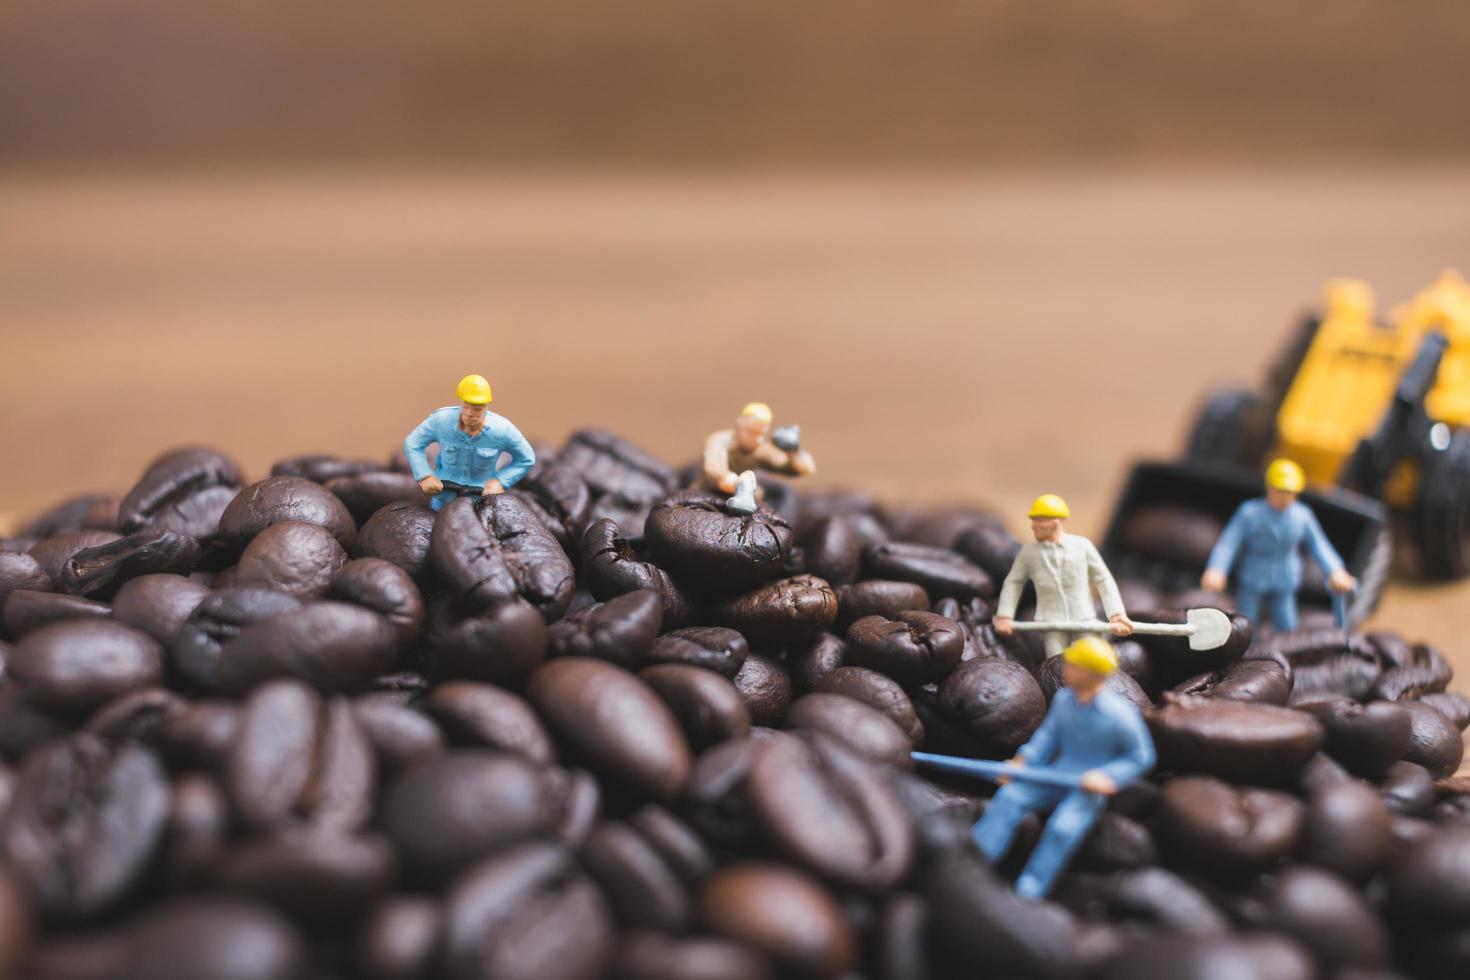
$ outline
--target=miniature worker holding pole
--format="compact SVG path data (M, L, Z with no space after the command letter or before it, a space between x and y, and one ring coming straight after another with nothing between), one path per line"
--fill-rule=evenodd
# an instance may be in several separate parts
M1063 688L1056 693L1041 725L1008 765L1021 769L1011 777L997 777L1003 784L971 831L981 851L993 864L1010 848L1018 824L1028 813L1057 805L1016 884L1017 894L1033 900L1044 898L1105 807L1108 797L1153 769L1156 759L1153 743L1140 713L1126 698L1105 688L1106 679L1117 667L1116 655L1109 643L1090 635L1076 640L1064 651ZM1027 768L1046 767L1047 783L1027 779Z
M437 409L405 438L404 449L413 476L424 493L432 499L430 505L435 512L459 495L499 494L515 485L536 463L532 446L509 420L486 409L493 397L489 383L482 375L466 375L455 389L461 405ZM431 444L440 446L436 461L431 467L425 451ZM501 453L509 453L511 461L497 469Z
M794 476L806 476L816 472L812 455L799 447L799 427L784 426L772 432L773 412L765 402L750 402L744 406L733 428L716 431L706 438L700 486L732 495L728 503L730 510L742 513L754 513L763 494L756 481L755 470L759 469Z
M1014 616L1027 580L1033 584L1037 596L1036 622L1092 621L1094 609L1091 588L1095 588L1108 618L1108 631L1119 637L1131 634L1134 627L1125 610L1117 585L1091 540L1064 532L1062 524L1071 514L1065 501L1052 493L1037 497L1028 513L1035 541L1022 546L1004 582L992 622L996 633L1006 637L1015 631ZM1065 631L1048 631L1044 638L1047 658L1061 654L1073 635Z
M1259 626L1263 603L1276 630L1293 631L1297 625L1296 593L1301 585L1303 566L1300 550L1304 543L1326 577L1329 590L1340 596L1355 590L1357 583L1327 538L1312 510L1298 500L1306 482L1302 468L1290 459L1276 459L1266 470L1266 496L1241 503L1210 553L1200 586L1209 591L1224 592L1233 566L1236 579L1235 597L1238 612ZM1346 627L1345 601L1337 600L1339 625Z

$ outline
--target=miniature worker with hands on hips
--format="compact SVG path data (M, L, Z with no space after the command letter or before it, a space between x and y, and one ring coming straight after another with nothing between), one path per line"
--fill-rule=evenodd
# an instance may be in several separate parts
M995 632L1006 637L1014 632L1013 619L1026 582L1032 582L1037 596L1036 621L1056 622L1093 620L1094 608L1090 587L1096 590L1115 636L1128 636L1133 630L1115 581L1092 542L1084 537L1065 533L1061 524L1071 515L1066 502L1052 493L1037 497L1028 513L1035 541L1022 546L1004 582L993 621ZM1063 632L1047 632L1044 637L1047 657L1061 654L1071 636Z
M535 462L534 450L518 429L508 420L486 409L492 398L489 382L482 376L472 374L463 378L456 388L461 405L437 409L405 438L404 448L412 474L436 511L458 495L458 491L444 488L446 481L473 488L483 488L484 494L497 494L509 489L531 469ZM432 467L424 451L435 442L440 448ZM512 457L505 466L497 469L497 463L503 452Z

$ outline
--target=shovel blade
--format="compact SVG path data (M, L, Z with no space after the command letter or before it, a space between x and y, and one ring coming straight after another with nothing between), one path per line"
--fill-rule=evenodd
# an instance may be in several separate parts
M1189 639L1190 649L1198 651L1212 650L1223 646L1231 637L1231 619L1225 612L1214 608L1196 608L1187 610L1186 616L1187 624L1195 628Z

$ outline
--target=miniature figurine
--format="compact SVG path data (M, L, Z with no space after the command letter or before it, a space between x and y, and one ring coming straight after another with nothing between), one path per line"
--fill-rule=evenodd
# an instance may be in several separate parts
M705 443L701 486L731 495L728 506L733 512L754 513L758 502L764 495L757 483L754 470L758 469L796 476L806 476L816 472L812 455L799 447L799 427L792 425L771 431L773 415L769 405L752 401L744 406L734 428L720 430L709 435Z
M425 494L431 498L430 506L436 511L459 495L499 494L515 485L535 464L535 454L531 445L510 421L486 409L492 398L490 385L482 375L470 374L461 380L455 389L462 405L440 408L432 413L405 438L404 448L412 474ZM424 451L435 442L440 448L432 468ZM498 470L497 463L502 453L510 453L511 460Z
M1153 743L1139 711L1124 697L1105 688L1106 679L1117 667L1116 654L1108 643L1098 637L1083 636L1064 650L1064 689L1058 690L1040 727L1009 763L1022 769L1012 777L998 777L1003 784L971 831L981 851L992 863L1005 856L1019 823L1028 813L1057 805L1016 884L1017 894L1038 901L1049 893L1055 880L1085 838L1110 797L1122 787L1149 772L1157 761ZM1032 766L1045 767L1048 784L1026 780L1025 769Z
M1128 636L1133 630L1114 579L1090 539L1063 532L1062 524L1071 514L1065 501L1052 493L1037 497L1028 513L1035 541L1021 547L1003 584L993 620L994 632L1006 636L1014 634L1013 618L1027 580L1033 584L1037 596L1036 621L1062 621L1092 620L1094 608L1089 585L1096 589L1109 621L1109 631L1118 636ZM1073 635L1065 631L1050 631L1044 635L1046 657L1060 655Z
M1258 625L1263 603L1276 630L1291 631L1297 627L1296 593L1301 584L1303 565L1299 550L1304 543L1327 578L1328 588L1343 595L1356 589L1356 582L1327 538L1313 512L1297 499L1305 484L1303 468L1289 459L1276 459L1266 470L1266 497L1248 500L1238 507L1210 553L1200 586L1209 591L1224 592L1233 565L1235 569L1237 611Z

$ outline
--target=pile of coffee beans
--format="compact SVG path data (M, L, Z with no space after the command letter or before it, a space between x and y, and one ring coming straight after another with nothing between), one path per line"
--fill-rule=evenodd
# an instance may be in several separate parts
M125 496L70 499L0 541L0 976L74 980L404 980L678 980L1010 978L1361 980L1470 977L1470 781L1457 776L1470 701L1446 691L1451 671L1438 651L1387 633L1348 634L1315 621L1296 634L1255 637L1239 615L1225 647L1200 654L1176 637L1123 640L1112 688L1144 710L1159 751L1158 771L1115 797L1047 903L1022 901L1009 886L1040 832L1032 816L999 867L982 860L968 834L994 788L912 769L912 749L1007 759L1037 728L1061 679L1032 636L999 638L991 627L993 596L1020 543L987 512L886 507L865 496L766 481L766 504L746 516L618 435L586 430L551 448L512 492L430 510L401 459L288 458L255 483L221 452L189 447L158 458ZM1163 595L1123 582L1134 618L1181 621L1185 607L1229 604L1219 595Z

